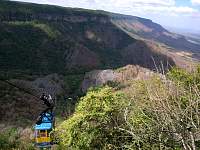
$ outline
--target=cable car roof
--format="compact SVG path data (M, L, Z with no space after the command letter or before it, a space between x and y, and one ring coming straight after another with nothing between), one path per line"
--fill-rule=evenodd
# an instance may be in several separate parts
M52 129L52 123L42 123L39 125L36 124L35 127L36 130L47 130Z

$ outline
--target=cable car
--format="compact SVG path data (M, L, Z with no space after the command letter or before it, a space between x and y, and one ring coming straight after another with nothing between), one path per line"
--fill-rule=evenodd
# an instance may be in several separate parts
M0 79L0 81L2 81L30 95L37 99L42 100L47 107L40 115L39 119L34 127L35 131L35 145L40 148L46 148L51 147L52 144L53 146L53 140L51 136L51 131L54 129L55 125L55 121L53 112L54 106L54 101L49 93L49 95L48 95L44 93L39 97L35 95L34 95L28 91L25 90L6 80L4 80Z
M35 144L37 147L44 148L51 147L51 146L53 143L52 139L50 134L54 127L54 117L52 113L53 112L45 112L40 115L40 121L36 123L35 128L34 126L35 132Z

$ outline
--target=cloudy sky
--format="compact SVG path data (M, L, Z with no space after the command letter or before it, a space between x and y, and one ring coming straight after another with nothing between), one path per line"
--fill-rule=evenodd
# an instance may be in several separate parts
M200 33L200 0L15 0L18 1L32 2L34 3L49 4L62 6L67 7L75 7L91 9L96 9L119 13L126 14L143 17L151 19L155 22L160 23L161 25L182 29L189 29L189 30L194 32L199 31Z

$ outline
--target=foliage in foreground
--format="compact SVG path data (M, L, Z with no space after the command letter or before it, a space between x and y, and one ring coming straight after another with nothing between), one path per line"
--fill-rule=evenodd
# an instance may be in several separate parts
M121 132L116 128L123 123L122 117L120 112L124 107L125 103L123 103L124 101L123 95L118 94L114 93L112 89L107 87L100 89L96 89L92 91L88 92L86 96L82 98L76 109L75 114L69 119L61 124L58 131L59 135L62 140L61 142L64 146L68 147L72 147L74 149L91 149L95 148L102 149L102 148L109 149L117 148L119 145L118 141L120 140L125 143L126 141L125 136L129 136L125 132ZM133 138L131 137L128 139L130 140ZM121 101L121 103L117 102Z
M155 149L189 149L194 150L200 148L200 122L199 101L200 97L199 84L199 71L192 73L188 73L183 70L178 69L174 69L168 73L168 79L160 79L159 77L155 77L150 80L142 81L133 81L132 85L122 90L126 97L119 94L119 91L114 91L112 88L106 87L87 92L86 96L82 98L79 104L77 105L75 113L72 117L62 123L59 128L57 133L60 138L61 145L66 148L79 149Z
M20 130L22 129L13 128L9 128L2 131L0 131L0 150L33 150L35 149L33 144L29 136L30 136L30 131L32 135L32 133L30 129Z

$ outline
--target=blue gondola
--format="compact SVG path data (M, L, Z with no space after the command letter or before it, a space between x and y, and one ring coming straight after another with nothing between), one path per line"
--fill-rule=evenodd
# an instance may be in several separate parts
M54 117L53 113L49 112L44 112L46 113L42 113L40 117L40 121L38 124L37 122L34 128L35 130L35 144L37 147L44 148L51 147L52 143L52 139L50 135L50 134L54 127Z

